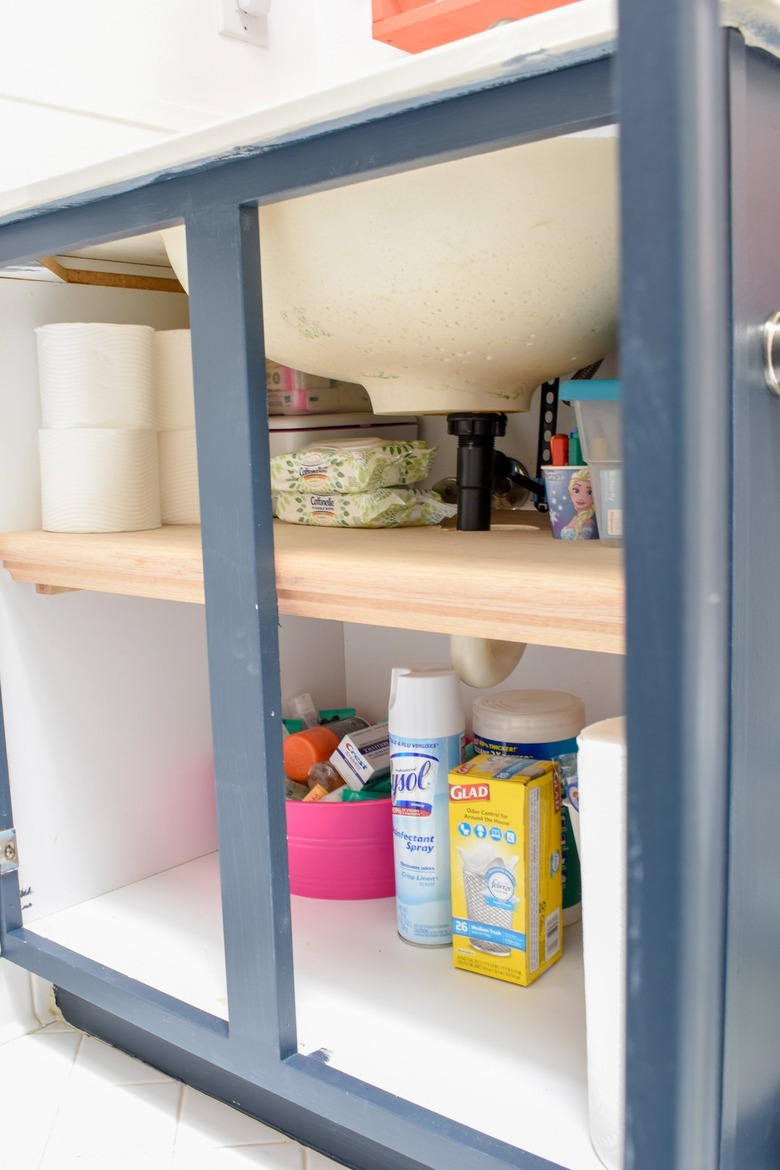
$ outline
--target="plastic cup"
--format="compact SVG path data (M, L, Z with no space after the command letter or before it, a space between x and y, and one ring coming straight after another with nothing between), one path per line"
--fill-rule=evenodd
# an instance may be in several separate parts
M595 506L589 468L585 465L559 467L547 466L542 468L545 485L553 538L565 540L585 540L598 538L598 530L595 512Z

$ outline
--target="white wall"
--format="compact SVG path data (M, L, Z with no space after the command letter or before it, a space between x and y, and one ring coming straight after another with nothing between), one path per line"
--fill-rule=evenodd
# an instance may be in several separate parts
M139 877L213 848L214 824L204 616L201 607L75 592L45 598L30 586L14 585L4 569L0 575L0 655L15 825L20 838L21 886L29 890L27 920ZM40 424L34 327L55 320L99 320L179 327L188 323L184 296L76 287L40 281L0 280L4 375L0 388L0 530L40 527L37 433Z
M280 620L280 673L283 717L291 717L290 700L301 693L309 692L317 709L346 706L350 700L347 691L345 672L345 647L342 623L323 620L283 616Z
M122 663L129 643L148 644L156 632L131 616L124 636L119 636L121 598L103 599L102 623L94 624L100 606L77 594L51 598L37 597L30 586L12 586L4 569L0 575L0 655L9 757L14 787L14 809L20 843L22 888L34 891L24 901L34 900L40 888L43 907L84 887L83 870L91 864L91 845L101 855L113 847L91 820L85 790L98 790L101 806L112 789L125 792L125 802L136 806L135 821L141 820L144 799L143 762L134 743L115 744L107 760L101 752L93 765L83 766L79 753L65 762L79 728L91 722L105 739L108 732L107 706L109 686L84 695L93 703L76 718L72 709L79 674L90 669L90 648L83 629L91 624L96 646L103 655ZM105 319L181 324L187 313L182 297L156 297L145 301L137 295L67 288L57 283L0 280L3 374L0 384L0 530L39 527L40 507L36 438L39 422L34 327L74 312ZM2 961L0 965L0 1041L35 1027L28 974ZM132 719L134 701L131 692L119 693ZM196 751L201 768L208 764L205 743ZM162 672L170 681L173 664L165 664ZM199 618L195 606L183 626ZM34 819L39 830L24 832ZM121 668L110 673L120 676L127 673Z
M137 0L119 7L94 0L39 0L35 5L17 5L0 38L0 135L4 144L0 165L0 189L10 189L142 147L169 136L383 69L407 55L371 39L371 0L273 0L269 20L269 46L264 48L222 36L217 32L217 0Z
M503 682L495 687L483 690L462 685L461 689L467 721L467 731L471 731L471 711L474 700L483 694L512 689L543 689L567 691L579 695L585 704L587 722L591 723L624 713L623 680L624 660L622 656L528 645L514 672ZM360 711L367 717L378 721L387 718L391 667L428 661L450 665L450 643L447 635L356 625L345 625L345 638L348 694L360 696Z

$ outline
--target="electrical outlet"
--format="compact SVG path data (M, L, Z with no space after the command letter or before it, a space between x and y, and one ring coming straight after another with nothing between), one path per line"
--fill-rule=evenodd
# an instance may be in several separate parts
M218 20L218 31L220 35L242 40L263 47L268 47L268 11L270 7L270 0L242 0L243 7L239 7L239 0L217 0Z

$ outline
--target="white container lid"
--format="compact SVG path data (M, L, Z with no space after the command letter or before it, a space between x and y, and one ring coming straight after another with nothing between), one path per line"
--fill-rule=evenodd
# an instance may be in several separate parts
M544 743L561 741L575 737L585 725L585 709L583 701L577 696L566 692L530 689L499 692L479 698L473 703L473 734L489 739L510 743Z

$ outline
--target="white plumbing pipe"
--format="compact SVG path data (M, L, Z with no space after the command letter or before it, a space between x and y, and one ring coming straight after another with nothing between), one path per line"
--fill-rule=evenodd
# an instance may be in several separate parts
M476 688L485 688L493 686L505 680L517 666L526 648L526 644L461 635L451 635L450 644L452 665L461 680L469 686Z

